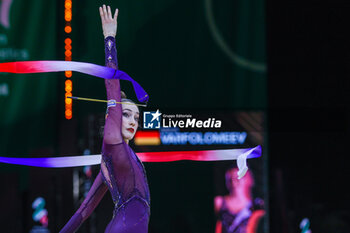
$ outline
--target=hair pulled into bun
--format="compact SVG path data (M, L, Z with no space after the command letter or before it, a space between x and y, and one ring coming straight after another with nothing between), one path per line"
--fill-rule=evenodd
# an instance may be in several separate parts
M127 102L135 104L136 103L132 100L128 99L125 93L126 92L121 91L121 102Z
M127 97L125 93L126 92L121 91L121 99L127 99Z

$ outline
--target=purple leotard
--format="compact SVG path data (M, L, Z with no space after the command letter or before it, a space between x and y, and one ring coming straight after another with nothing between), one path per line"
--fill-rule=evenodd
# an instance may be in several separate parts
M86 198L78 210L60 232L63 233L76 231L84 220L88 218L100 201L109 188L115 206L112 219L105 230L106 233L147 233L150 213L150 198L148 185L145 170L141 162L133 151L124 141L121 134L122 116L122 108L120 104L116 106L108 109L108 116L105 123L104 136L102 155L101 169L94 182ZM106 37L105 43L106 66L116 69L118 69L117 55L114 37ZM113 99L119 102L121 101L119 80L115 79L111 80L105 80L107 95L108 100Z

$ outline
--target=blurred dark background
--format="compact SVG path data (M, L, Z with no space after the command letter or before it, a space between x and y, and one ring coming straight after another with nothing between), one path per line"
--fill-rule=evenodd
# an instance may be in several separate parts
M268 87L268 110L270 153L269 165L270 169L271 232L297 232L295 222L303 217L309 216L312 232L349 232L349 200L347 195L349 174L348 163L349 119L349 65L350 53L348 28L349 16L349 3L345 1L280 1L268 0L266 5L267 31Z
M275 0L257 1L198 0L184 1L91 1L73 0L72 34L64 33L64 1L14 1L2 1L1 10L10 2L9 25L2 19L0 34L0 62L23 60L64 60L64 40L68 35L72 40L72 60L104 65L103 39L97 7L105 3L120 9L117 44L120 69L126 71L140 83L151 96L149 108L180 112L202 111L262 111L265 115L264 127L266 135L264 148L268 171L263 174L268 177L266 199L270 232L283 233L300 232L299 223L305 217L309 218L313 232L350 232L350 206L347 193L349 173L347 166L349 131L349 71L350 51L348 27L350 4L346 1L279 1ZM64 73L27 75L31 79L8 74L0 76L0 156L22 157L82 154L87 147L94 153L99 153L98 133L101 123L96 116L104 113L104 106L86 102L73 103L73 120L64 119ZM215 217L212 211L212 197L219 194L215 187L215 164L198 164L180 162L175 164L146 164L152 193L152 213L150 232L214 232ZM2 232L28 232L32 226L30 205L38 193L46 198L51 231L56 233L77 209L72 193L72 176L82 172L72 169L42 169L0 164L0 179L3 187L0 197ZM105 99L103 81L73 72L73 95ZM110 214L113 208L110 197L106 197L90 221L80 230L85 233L90 225L96 225L98 229L104 229L110 219L97 217ZM123 87L129 97L135 99L131 86L126 82ZM166 200L169 204L169 213L160 212ZM189 205L194 207L190 212L183 213ZM192 177L199 181L194 184L188 177ZM94 175L99 168L93 168Z

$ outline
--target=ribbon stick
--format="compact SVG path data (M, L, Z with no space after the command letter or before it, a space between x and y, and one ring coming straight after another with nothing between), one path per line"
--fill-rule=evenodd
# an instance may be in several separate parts
M94 64L81 62L67 61L24 61L22 62L18 62L0 63L0 72L15 73L38 73L49 72L70 71L74 71L82 73L87 74L105 79L117 79L129 81L131 82L135 91L137 98L140 102L148 102L149 97L143 88L127 74L125 72L111 68Z
M194 151L178 151L156 152L149 152L137 153L137 156L144 162L168 162L184 160L201 161L212 161L233 160L237 160L256 158L261 156L261 146L256 146L258 147L243 149L210 150ZM0 162L3 163L31 166L39 167L54 168L72 167L96 165L101 164L101 156L99 153L99 155L54 157L48 158L22 158L0 157ZM240 175L242 172L239 164L238 165ZM239 176L240 178L244 176L246 170L243 175Z
M98 102L109 103L111 100L110 101L106 100L94 99L90 98L78 97L72 96L68 96L66 97L74 100L81 100L85 101ZM128 102L118 102L114 100L113 103L123 104L130 105L134 105L138 106L147 107L147 105L141 104L132 103Z

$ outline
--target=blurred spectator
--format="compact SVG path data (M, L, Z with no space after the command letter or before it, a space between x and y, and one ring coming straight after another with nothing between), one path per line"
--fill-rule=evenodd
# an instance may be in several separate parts
M245 176L240 179L237 177L238 168L231 168L226 171L225 178L226 186L230 194L223 196L216 196L214 199L214 207L217 218L215 233L256 233L260 218L264 216L265 212L263 208L264 203L262 199L256 198L254 202L252 196L252 188L254 185L254 179L251 171L249 169Z

